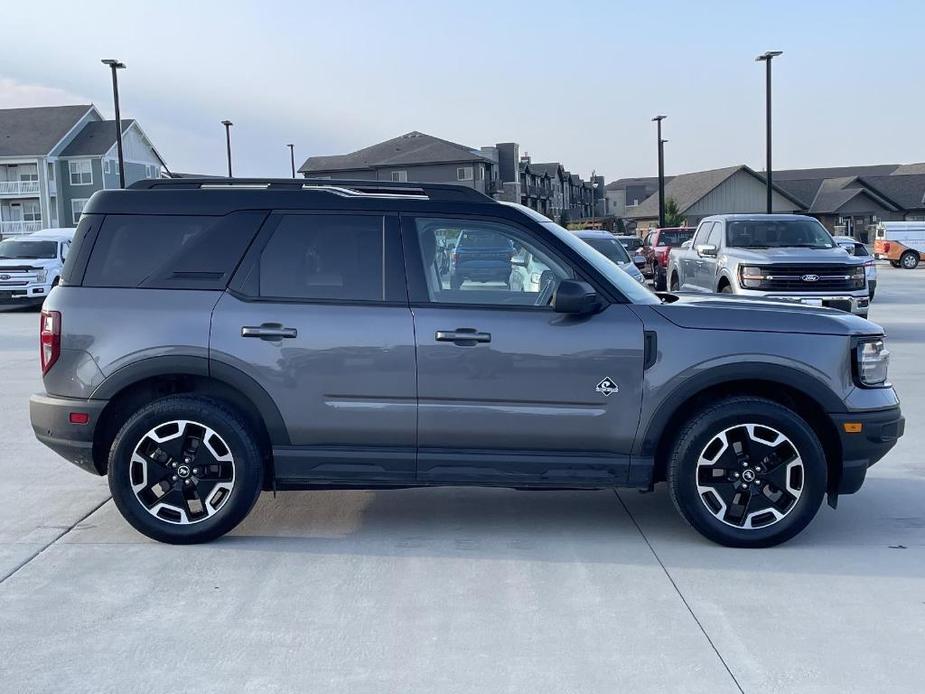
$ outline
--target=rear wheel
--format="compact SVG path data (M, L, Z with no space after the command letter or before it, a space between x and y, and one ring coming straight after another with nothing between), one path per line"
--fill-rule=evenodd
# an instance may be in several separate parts
M109 486L117 507L127 521L140 532L162 542L185 544L209 541L229 532L248 514L259 496L262 477L262 461L259 448L249 428L237 414L221 403L207 398L188 396L171 396L150 403L131 416L116 436L109 457Z
M679 290L679 281L676 273L672 273L670 284L670 291L675 292Z
M672 500L683 517L705 537L720 544L738 547L767 547L786 541L806 527L820 507L826 487L826 465L823 449L815 433L799 415L778 403L758 397L735 397L722 400L695 416L682 430L674 448L667 475Z
M903 269L915 269L919 263L919 253L912 251L905 251L900 259L900 264Z
M731 286L728 284L724 284L719 287L719 292L723 294L732 294L733 292Z

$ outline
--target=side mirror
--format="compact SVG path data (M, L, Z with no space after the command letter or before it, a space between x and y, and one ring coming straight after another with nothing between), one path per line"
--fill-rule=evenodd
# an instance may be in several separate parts
M708 244L701 244L696 247L697 254L703 257L716 257L718 248L714 245Z
M681 248L684 249L690 249L692 244L692 240L687 240L681 244Z
M554 311L558 313L581 315L593 313L600 307L598 296L593 288L585 282L565 279L560 282L554 293L552 304Z
M643 268L646 264L646 260L644 256L639 254L635 254L633 258L634 264L639 268Z

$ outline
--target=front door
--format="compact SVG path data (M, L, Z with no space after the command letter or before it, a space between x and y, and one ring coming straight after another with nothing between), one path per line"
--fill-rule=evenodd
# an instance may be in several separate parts
M453 483L541 484L571 486L620 484L626 480L630 450L638 422L643 364L643 324L625 304L613 304L594 316L575 317L555 313L549 305L556 284L565 277L582 279L576 269L528 230L508 222L461 217L417 218L403 220L403 234L416 336L418 373L418 479L428 482ZM451 280L453 267L443 272L436 261L435 249L464 235L497 236L495 245L511 247L510 273L529 273L528 281L468 280L457 287ZM516 266L522 257L532 257L529 269Z
M232 282L232 289L222 297L213 313L210 354L212 361L248 374L271 397L288 431L288 445L274 445L275 475L283 483L405 482L413 480L415 467L416 395L413 325L404 279L397 217L379 214L287 213L271 215Z

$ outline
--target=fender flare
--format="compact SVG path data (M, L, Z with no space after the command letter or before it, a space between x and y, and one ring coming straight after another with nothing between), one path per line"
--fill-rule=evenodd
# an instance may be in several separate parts
M178 375L196 376L214 380L234 389L250 400L262 418L273 445L290 445L289 434L282 416L274 401L263 387L249 375L234 366L202 356L176 355L166 355L145 358L120 368L104 379L91 394L91 399L110 399L126 388L141 381L159 376Z
M682 403L706 389L728 383L751 380L784 385L798 392L818 404L822 411L829 413L842 411L845 407L840 397L826 384L814 375L802 370L781 365L761 362L741 362L713 367L687 378L674 387L657 404L643 434L634 447L634 455L653 456L660 441Z

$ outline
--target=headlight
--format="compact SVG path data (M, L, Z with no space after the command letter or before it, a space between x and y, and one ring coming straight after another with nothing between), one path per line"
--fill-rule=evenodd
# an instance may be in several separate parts
M36 278L38 282L43 283L47 280L47 269L41 269L36 272Z
M864 287L866 283L866 269L864 265L859 265L852 269L849 275L849 281L854 289L855 288L860 289Z
M863 386L880 386L886 384L890 353L886 348L882 338L873 338L860 341L855 348L855 367L858 383Z
M759 288L765 280L767 275L766 268L755 266L740 266L739 271L741 286L745 288Z

